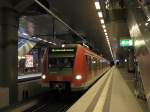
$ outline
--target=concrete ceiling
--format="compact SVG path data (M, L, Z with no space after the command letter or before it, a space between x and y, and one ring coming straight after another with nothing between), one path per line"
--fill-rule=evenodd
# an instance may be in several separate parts
M94 0L39 0L51 10L74 29L81 34L84 35L85 39L91 43L92 43L95 48L98 49L100 55L101 53L105 58L110 59L111 59L111 55L110 54L108 45L104 36L104 33L101 26L99 16L98 18L97 12L94 5ZM113 8L110 10L103 10L104 12L104 17L111 43L114 53L116 52L116 46L118 46L118 37L122 35L127 35L129 34L127 25L126 20L127 13L125 7L123 10L118 8ZM32 0L28 0L24 2L24 0L3 0L3 4L8 5L6 2L8 2L10 7L12 7L19 12L24 15L38 15L46 14L46 11L45 11ZM38 21L34 22L44 31L46 29L50 31L49 34L52 34L52 21L51 16L47 19L42 19L41 20L39 16L36 17L39 19L35 19ZM60 33L57 34L64 34L70 30L66 30L63 25L60 25L59 22L56 26L56 31ZM118 0L113 0L114 3Z
M101 54L102 54L108 57L109 56L110 58L110 56L109 52L105 52L109 50L105 40L104 36L99 19L97 14L96 11L93 0L62 0L64 1L56 0L51 0L50 3L50 8L56 12L59 17L63 18L63 20L69 24L72 27L80 33L84 33L87 40L88 40L92 43L94 43L94 47L98 48Z

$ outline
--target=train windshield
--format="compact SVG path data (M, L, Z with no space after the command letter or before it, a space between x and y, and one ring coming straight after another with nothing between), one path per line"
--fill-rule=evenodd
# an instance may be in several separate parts
M74 61L74 57L49 57L49 66L48 64L49 68L61 68L59 69L64 68L72 68L73 66Z
M75 56L75 52L76 52L75 48L51 48L50 50L49 48L48 63L48 68L52 70L56 68L57 69L61 70L65 68L65 69L68 68L73 68L74 60Z

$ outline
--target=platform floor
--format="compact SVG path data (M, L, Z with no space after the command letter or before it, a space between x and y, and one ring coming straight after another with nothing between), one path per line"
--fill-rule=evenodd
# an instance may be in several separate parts
M147 103L146 101L141 101L141 100L136 98L136 96L134 96L134 85L133 74L130 74L125 71L128 71L124 69L120 69L116 68L113 73L113 74L112 91L110 101L110 105L109 112L149 112L147 105L146 107Z

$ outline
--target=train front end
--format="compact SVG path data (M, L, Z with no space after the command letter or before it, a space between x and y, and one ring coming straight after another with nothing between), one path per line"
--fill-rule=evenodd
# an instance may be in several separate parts
M66 90L66 89L70 90L74 89L72 87L72 85L78 85L72 83L77 83L73 80L79 80L83 77L81 76L75 76L74 73L74 67L76 56L77 46L70 46L72 47L67 47L53 48L49 48L45 54L43 64L43 74L42 76L43 82L48 83L49 83L51 89L62 90Z

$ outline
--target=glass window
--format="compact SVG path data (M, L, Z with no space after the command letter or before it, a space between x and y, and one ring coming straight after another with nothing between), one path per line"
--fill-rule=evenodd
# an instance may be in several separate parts
M48 67L51 68L72 68L73 67L74 59L73 57L50 57L49 60Z

